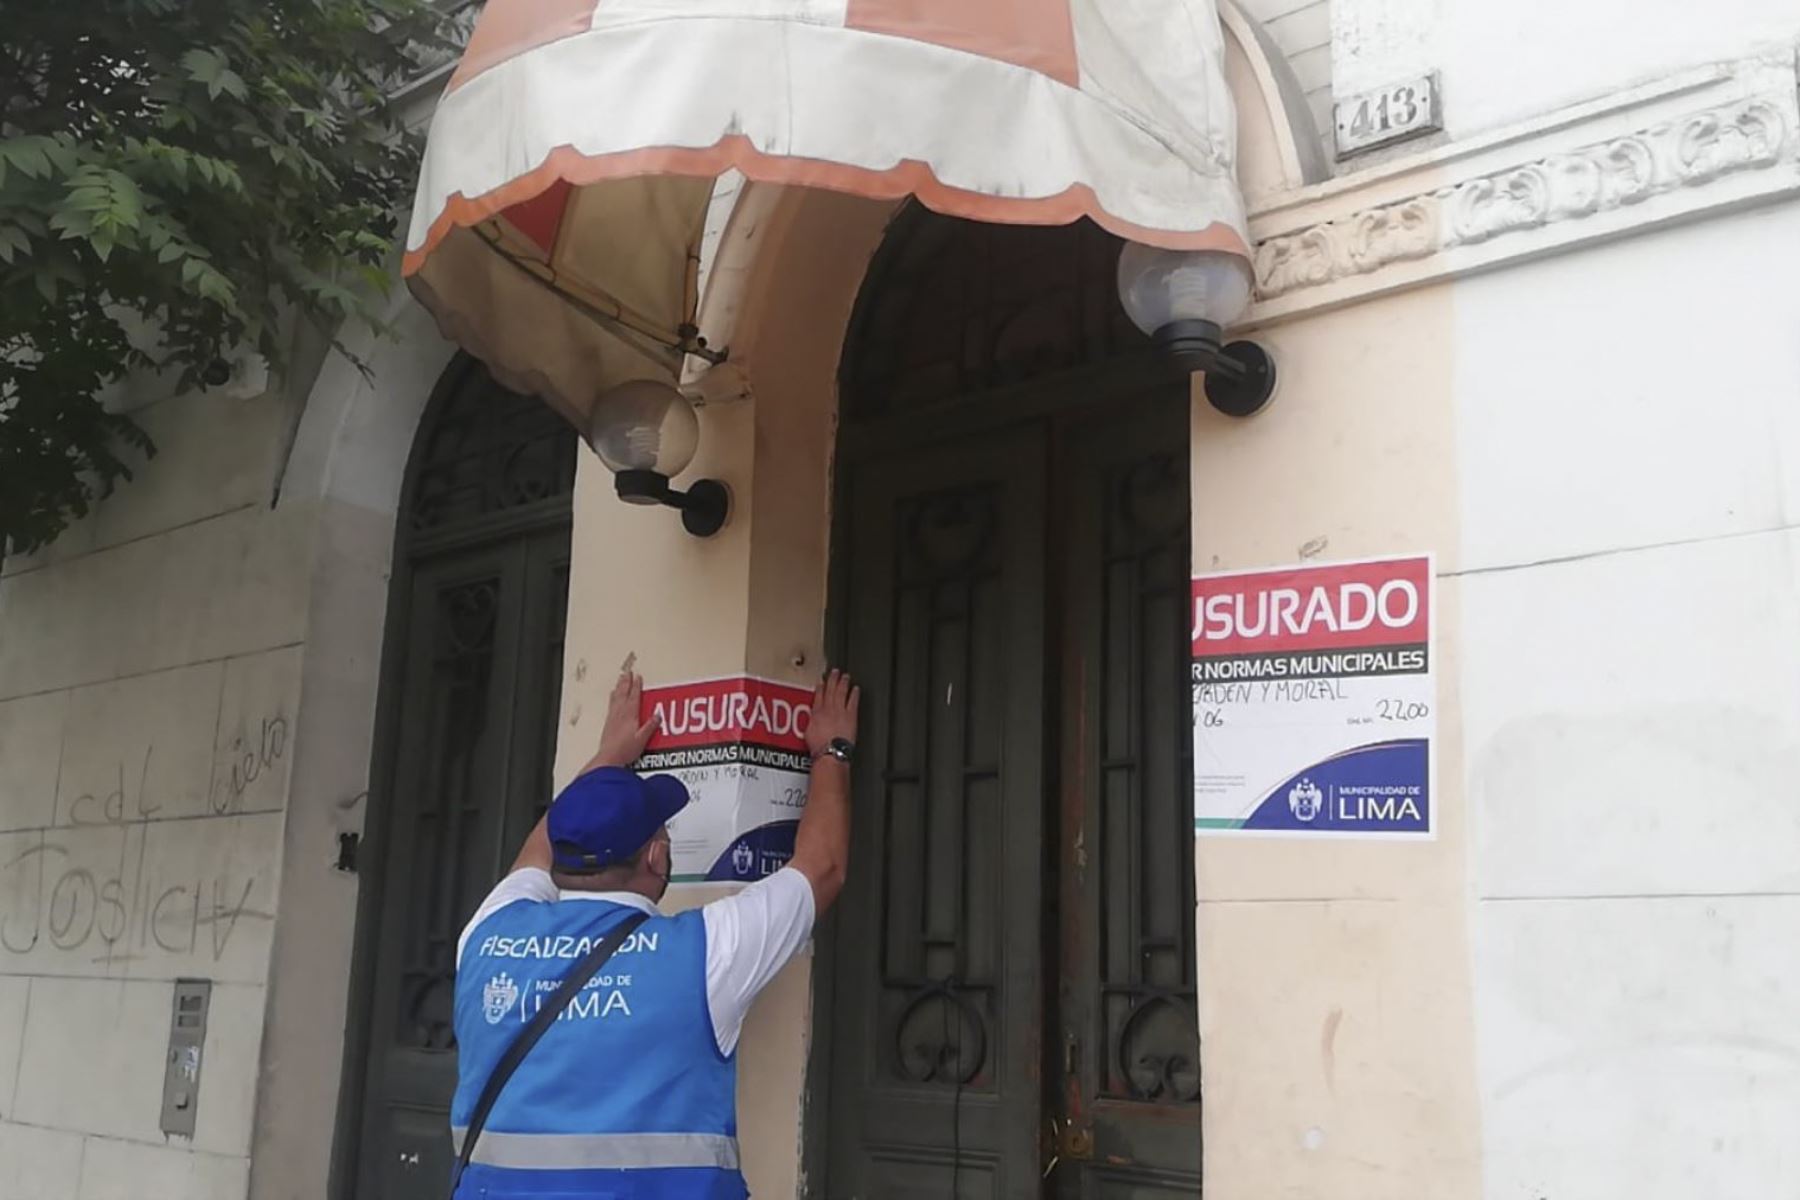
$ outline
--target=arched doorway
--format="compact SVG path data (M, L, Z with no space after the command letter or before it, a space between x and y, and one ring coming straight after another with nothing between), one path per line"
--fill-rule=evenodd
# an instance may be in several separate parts
M1186 608L1190 568L1188 381L1154 358L1118 306L1113 281L1119 242L1090 224L1048 229L978 225L908 208L892 225L859 296L842 365L833 627L866 692L851 881L825 952L818 1085L828 1094L809 1110L823 1197L1191 1197L1199 1191L1200 1125Z
M459 930L551 797L569 570L571 505L578 439L563 419L538 400L502 389L474 359L458 355L439 382L414 442L399 514L370 801L371 825L358 934L358 968L343 1136L355 1145L346 1175L360 1200L438 1200L451 1167L447 1112L457 1073L451 1019L456 942Z

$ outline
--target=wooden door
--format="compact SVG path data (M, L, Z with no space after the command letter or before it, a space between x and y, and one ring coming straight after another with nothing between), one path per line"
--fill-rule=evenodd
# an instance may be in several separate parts
M864 741L856 769L852 865L829 955L829 1094L809 1118L824 1125L827 1200L958 1198L1157 1198L1198 1193L1200 1144L1189 712L1184 625L1189 559L1187 390L1165 382L1144 392L1091 393L1043 416L937 448L892 451L846 466L848 515L839 550L849 561L840 596L848 662L865 684Z
M853 866L836 933L828 1146L831 1196L914 1198L1019 1196L1034 1190L1042 1168L1037 1153L1044 962L1039 936L1044 815L1043 493L1046 458L1042 430L1029 429L885 461L857 471L850 493L848 656L864 687L864 730L854 776Z
M1200 1169L1199 1056L1195 980L1195 924L1188 615L1190 563L1187 403L1183 389L1166 389L1142 401L1073 420L1060 439L1055 499L1059 585L1053 630L1061 665L1057 697L1059 798L1056 933L1061 968L1057 999L1059 1043L1050 1054L1051 1116L1057 1133L1047 1176L1055 1196L1069 1200L1158 1200L1197 1195Z

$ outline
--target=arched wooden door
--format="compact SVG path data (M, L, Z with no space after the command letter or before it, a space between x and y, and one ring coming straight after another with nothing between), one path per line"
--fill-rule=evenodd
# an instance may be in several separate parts
M813 1194L828 1199L1193 1197L1199 1189L1200 1130L1186 594L1189 574L1188 383L1155 359L1120 310L1113 285L1119 242L1091 225L1041 229L977 225L912 210L895 223L862 291L844 363L833 625L866 694L850 881L827 943L814 1105Z
M356 1032L343 1132L355 1149L340 1158L340 1183L359 1200L441 1200L451 1163L447 1110L457 1076L451 1014L457 933L550 799L568 585L570 520L577 438L568 425L540 401L502 389L475 360L458 357L440 383L417 436L404 493L393 580L370 802L371 826L360 918Z

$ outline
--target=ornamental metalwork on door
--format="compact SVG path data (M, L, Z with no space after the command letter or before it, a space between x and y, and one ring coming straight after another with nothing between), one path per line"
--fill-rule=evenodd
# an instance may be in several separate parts
M866 685L850 882L822 956L820 1053L812 1079L829 1099L809 1109L818 1194L828 1197L1192 1196L1198 1190L1200 1078L1194 976L1194 903L1185 610L1189 555L1187 384L1152 362L1112 296L1113 239L1089 225L1044 230L978 226L911 210L896 223L864 287L844 364L844 423L833 619L844 654Z

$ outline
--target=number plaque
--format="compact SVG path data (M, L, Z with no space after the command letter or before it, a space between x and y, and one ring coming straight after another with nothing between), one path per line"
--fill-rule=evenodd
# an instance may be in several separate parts
M1442 125L1439 91L1435 75L1425 76L1347 98L1335 104L1336 150L1340 159L1441 129Z

